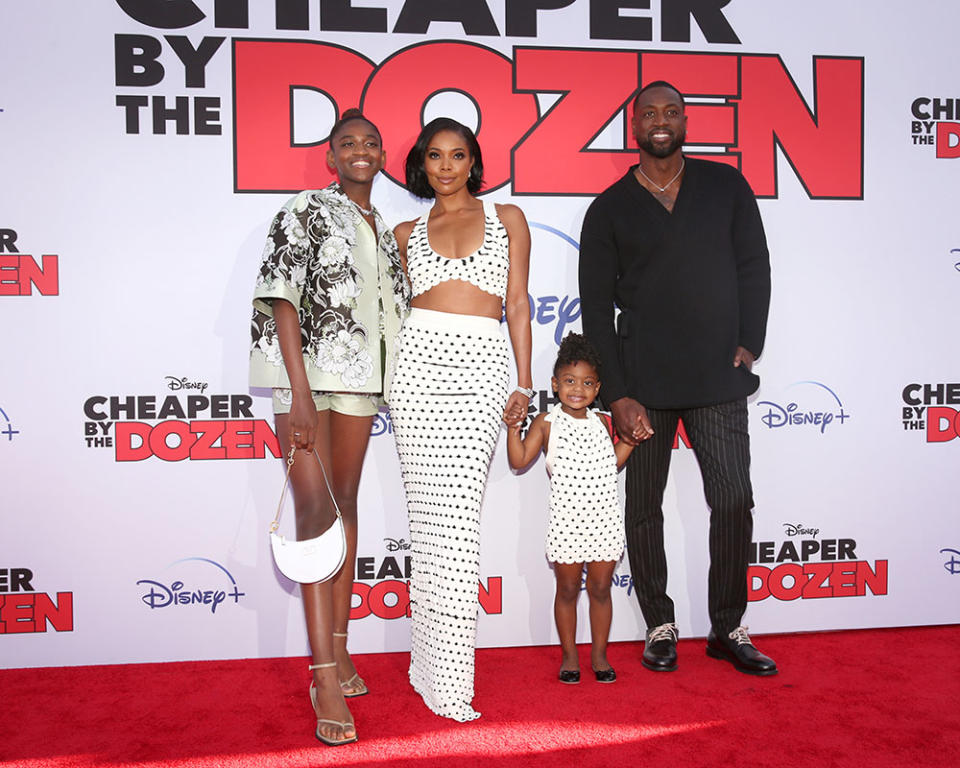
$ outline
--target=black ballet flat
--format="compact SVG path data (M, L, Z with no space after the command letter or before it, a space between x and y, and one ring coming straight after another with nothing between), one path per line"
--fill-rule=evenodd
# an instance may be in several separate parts
M594 670L596 681L600 683L611 683L615 682L617 678L615 670L612 667L604 670Z
M558 676L559 681L566 684L578 684L580 681L581 675L579 670L565 670L561 669Z

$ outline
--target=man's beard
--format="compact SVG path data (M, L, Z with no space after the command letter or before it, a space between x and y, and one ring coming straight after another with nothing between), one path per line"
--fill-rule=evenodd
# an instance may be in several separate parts
M674 134L672 141L667 144L656 145L650 140L649 135L642 137L637 137L638 145L646 152L654 157L663 158L667 157L671 155L683 146L686 136L685 128Z

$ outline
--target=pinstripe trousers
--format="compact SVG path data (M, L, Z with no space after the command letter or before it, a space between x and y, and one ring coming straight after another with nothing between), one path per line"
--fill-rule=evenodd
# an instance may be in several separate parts
M713 406L672 410L647 409L655 433L653 437L637 446L630 456L626 471L625 527L628 552L637 597L647 626L654 627L675 621L674 605L667 593L667 566L664 548L662 503L678 420L682 419L693 450L700 466L706 500L710 509L708 607L713 629L723 637L740 624L747 602L747 569L752 530L752 489L749 474L750 460L747 403L743 399Z

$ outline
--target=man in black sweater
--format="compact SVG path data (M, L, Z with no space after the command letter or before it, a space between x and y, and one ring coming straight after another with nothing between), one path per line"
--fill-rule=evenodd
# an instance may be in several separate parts
M640 148L640 161L590 205L583 222L579 272L583 331L600 352L603 366L603 395L622 438L637 445L628 463L626 481L626 523L628 551L638 600L648 628L642 664L655 672L677 669L677 631L673 603L666 592L667 568L664 550L662 501L678 419L682 420L702 473L710 517L708 598L711 629L707 644L707 655L729 661L740 671L763 676L777 673L775 661L756 650L740 621L746 608L748 552L752 534L752 496L746 398L758 388L759 378L750 370L764 343L770 292L769 254L755 196L739 171L723 163L685 158L682 152L687 121L683 96L670 84L659 80L641 89L633 104L633 132Z

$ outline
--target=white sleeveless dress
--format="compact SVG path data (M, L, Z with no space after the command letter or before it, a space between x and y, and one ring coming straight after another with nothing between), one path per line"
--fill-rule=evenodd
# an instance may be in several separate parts
M566 564L617 561L622 555L625 543L623 512L620 506L617 485L617 463L612 441L606 426L595 411L588 410L586 419L576 419L565 413L557 403L545 418L551 425L546 461L551 483L550 516L546 540L546 553L548 561Z

